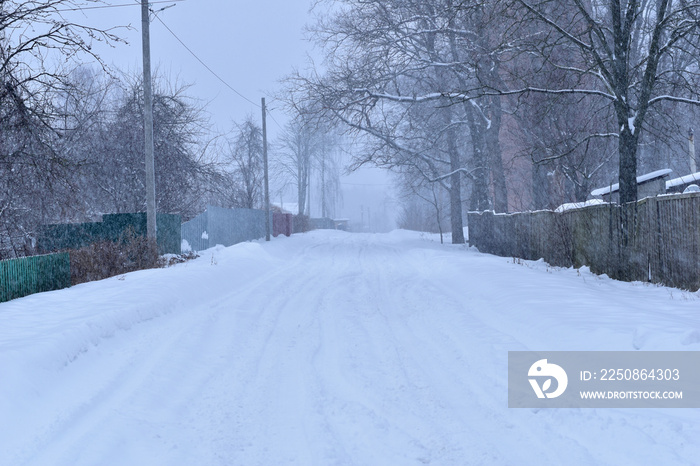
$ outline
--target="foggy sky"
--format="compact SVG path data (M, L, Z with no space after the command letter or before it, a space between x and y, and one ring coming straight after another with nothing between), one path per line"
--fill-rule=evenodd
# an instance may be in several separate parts
M175 2L152 4L152 10L175 5L158 13L159 18L205 63L227 83L255 104L252 104L231 91L191 55L156 18L151 22L151 44L153 68L173 79L177 78L181 83L192 84L188 94L203 101L212 115L212 123L221 130L229 129L233 120L242 120L248 113L258 117L260 97L265 96L276 120L283 125L285 119L270 95L279 88L279 80L295 67L304 68L308 51L313 47L304 39L303 28L309 18L309 2L305 0L267 0L245 1L217 0L186 0ZM110 48L100 44L95 48L107 64L137 72L141 71L141 22L139 5L83 11L77 19L88 24L106 28L110 27L131 26L131 30L121 29L114 31L129 42ZM270 133L273 138L279 129L275 121L270 121ZM125 4L127 0L120 0L111 4Z
M158 11L158 16L186 46L210 68L245 98L234 93L199 62L157 18L151 21L152 66L155 72L167 76L169 80L191 85L186 94L201 101L211 116L212 133L230 131L233 121L240 121L250 114L258 121L261 114L260 97L266 97L271 116L268 120L268 133L271 142L278 136L287 119L273 96L281 86L279 81L295 69L304 70L311 56L317 64L320 54L305 38L304 27L313 21L309 0L185 0L152 4L152 10ZM122 27L114 32L127 40L129 44L115 44L113 48L99 44L94 48L108 65L137 74L142 70L140 7L135 0L133 6L88 10L75 14L76 21L100 28ZM386 173L377 169L364 169L342 179L343 201L339 216L359 219L373 198L384 205L391 183ZM128 0L116 0L109 3L115 5L128 4ZM312 205L312 215L318 209ZM286 201L295 202L291 195Z

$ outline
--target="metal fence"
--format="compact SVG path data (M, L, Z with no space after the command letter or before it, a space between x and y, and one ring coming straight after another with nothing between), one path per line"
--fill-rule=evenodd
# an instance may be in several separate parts
M648 198L633 204L623 206L612 204L594 206L558 213L550 211L529 212L516 214L468 213L470 243L481 251L507 257L518 257L531 260L543 259L553 265L570 267L589 266L594 273L606 273L613 278L630 281L647 281L690 290L700 290L700 194L689 194Z
M107 241L117 242L129 231L138 236L146 236L147 224L146 213L126 213L122 214L106 214L102 216L102 222L97 222L70 224L56 224L43 226L37 240L37 246L40 252L50 252L68 249L79 249L98 242ZM164 254L169 253L180 254L181 235L180 231L181 217L173 214L157 213L157 241L159 253Z
M36 293L55 290L70 287L71 283L69 253L58 253L45 255L27 257L0 261L0 303Z
M205 212L187 222L183 223L181 228L182 240L186 240L193 251L201 251L217 245L229 246L242 242L265 237L265 211L261 210L239 208L235 209L230 209L208 206Z

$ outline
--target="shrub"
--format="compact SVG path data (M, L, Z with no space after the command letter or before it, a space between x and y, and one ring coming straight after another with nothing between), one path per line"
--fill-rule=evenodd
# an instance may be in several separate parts
M137 270L159 267L159 261L156 245L145 237L136 235L130 227L120 237L116 242L106 241L98 242L77 250L70 251L71 283L74 285L90 281L99 280Z

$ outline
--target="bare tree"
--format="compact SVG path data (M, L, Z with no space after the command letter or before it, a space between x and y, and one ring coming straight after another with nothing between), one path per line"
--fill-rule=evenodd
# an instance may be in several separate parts
M441 244L444 242L443 234L445 227L445 212L449 206L448 191L436 183L431 183L412 170L402 170L399 176L400 197L402 205L398 220L399 227L405 229L440 233Z
M535 20L543 29L538 33L530 33L530 27L520 28L529 31L522 42L530 60L535 55L539 61L563 72L567 78L558 87L544 81L539 73L521 75L521 87L508 89L508 94L541 93L553 96L567 94L606 101L612 110L607 133L615 133L618 140L620 203L635 201L637 197L636 173L638 148L640 137L654 108L666 102L695 105L700 105L697 88L700 21L700 2L685 0L629 0L625 1L539 0L517 0L512 5L523 26Z
M101 64L100 58L92 51L93 41L100 41L114 43L122 40L112 31L99 29L70 21L63 14L68 10L74 10L86 6L104 3L100 0L63 0L29 1L3 0L0 4L0 79L2 83L0 90L0 97L8 96L22 99L27 110L43 120L44 124L50 125L51 113L43 112L46 92L70 87L68 78L73 67L57 67L54 59L60 57L67 63L75 63L78 57L87 56Z
M61 210L57 221L93 219L104 213L140 212L145 210L145 167L143 155L142 95L141 76L122 75L121 80L81 69L75 76L75 92L65 95L60 102L65 114L61 128L61 136L55 145L69 162L71 169L64 179L73 193L62 198L70 212ZM155 142L157 201L159 212L176 213L187 219L199 213L214 182L222 176L208 157L208 142L202 129L206 121L200 104L186 95L187 86L171 83L156 74L154 90L154 132Z
M518 129L512 129L511 135L517 142L517 156L526 158L531 164L531 203L528 207L535 209L552 209L564 203L585 201L594 187L609 184L610 180L609 174L614 168L616 149L615 134L606 133L605 128L608 124L604 121L609 110L604 103L593 99L581 102L581 96L533 94L519 103L517 110L512 114Z
M320 203L320 209L321 217L326 218L335 216L336 208L341 198L340 179L342 163L342 154L340 150L340 135L335 134L334 130L329 129L320 135L321 140L319 150L316 154L315 161L317 176L316 186Z
M462 231L463 178L472 182L471 202L472 208L508 211L508 197L500 144L502 113L500 94L483 91L501 87L500 62L508 47L501 42L504 27L494 12L494 2L439 0L408 2L396 0L344 0L325 2L338 7L320 21L313 31L313 38L327 50L326 75L296 76L297 92L304 98L317 103L331 117L355 131L374 139L374 145L357 157L353 166L369 163L388 168L410 163L424 173L426 179L438 182L449 188L453 243L464 242ZM419 128L428 120L432 130L424 131Z
M312 167L319 154L323 149L323 132L314 119L312 113L304 108L300 108L286 126L279 143L280 148L275 161L279 177L292 181L296 185L298 208L298 215L310 215L308 206Z
M236 125L232 139L228 141L228 153L226 159L232 170L231 182L234 183L237 201L237 206L252 209L262 206L263 156L262 128L249 116L241 123Z
M32 252L31 242L38 225L52 219L55 207L64 207L63 202L52 202L65 192L67 178L71 172L70 156L65 153L71 147L66 138L64 110L56 105L56 99L73 89L69 76L78 59L85 56L96 59L91 47L93 40L112 42L120 40L110 31L100 30L66 20L62 15L63 10L80 7L97 1L82 2L69 0L31 1L17 1L5 0L0 3L0 255L15 256Z

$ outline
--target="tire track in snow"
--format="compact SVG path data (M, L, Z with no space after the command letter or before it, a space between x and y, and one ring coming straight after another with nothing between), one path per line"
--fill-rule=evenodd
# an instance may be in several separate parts
M398 242L386 236L333 234L296 236L264 246L244 245L252 254L265 253L268 270L252 272L229 286L217 282L178 309L118 332L74 360L57 377L56 397L66 396L66 407L43 415L48 421L11 464L85 465L90 464L143 464L146 458L149 465L390 464L601 464L601 457L593 455L596 435L611 435L627 446L653 440L650 435L607 412L508 410L506 404L506 350L526 349L513 325L498 326L498 318L509 318L508 310L493 308L493 315L483 314L502 285L479 282L478 290L468 279L484 256L462 254L423 242ZM212 271L230 275L237 265L222 260L217 268L191 274L199 280L210 279ZM43 400L41 406L56 406L56 400ZM79 396L71 396L71 390L82 390Z

